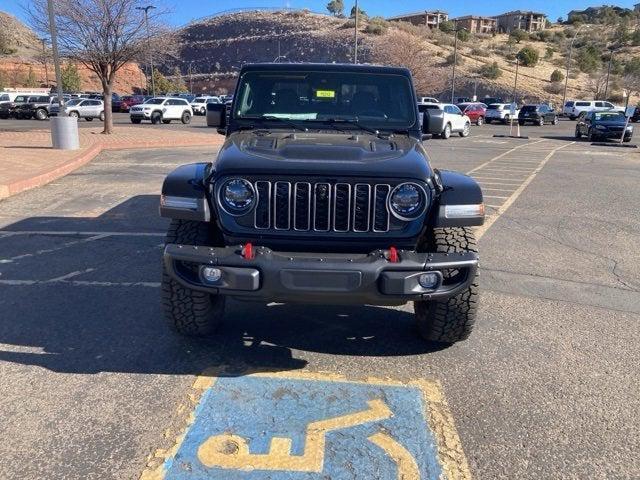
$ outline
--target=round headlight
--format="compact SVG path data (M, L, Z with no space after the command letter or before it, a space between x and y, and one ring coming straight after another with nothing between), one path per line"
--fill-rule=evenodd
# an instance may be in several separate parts
M225 182L221 189L220 194L223 205L231 214L243 214L247 212L253 207L255 199L255 192L253 186L249 181L242 179L232 179Z
M413 183L405 183L397 186L393 189L389 198L389 205L391 211L398 219L408 221L416 218L422 214L426 206L426 191L420 186Z

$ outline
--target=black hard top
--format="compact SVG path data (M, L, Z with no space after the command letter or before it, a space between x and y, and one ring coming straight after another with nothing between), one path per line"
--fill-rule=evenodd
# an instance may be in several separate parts
M338 71L379 74L394 74L410 76L410 71L406 68L364 64L330 63L251 63L246 64L242 67L241 74L248 71L293 71L312 72L323 71Z

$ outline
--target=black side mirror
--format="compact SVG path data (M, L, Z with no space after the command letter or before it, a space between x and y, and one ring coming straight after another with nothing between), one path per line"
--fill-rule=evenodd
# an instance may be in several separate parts
M207 111L206 115L207 127L215 127L219 129L226 129L227 123L227 116L226 107L224 104L220 104L208 103L206 106Z

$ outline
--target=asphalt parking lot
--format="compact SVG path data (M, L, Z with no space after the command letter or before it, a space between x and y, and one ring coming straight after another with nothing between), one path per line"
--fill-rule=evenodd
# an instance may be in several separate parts
M308 397L291 399L295 408L318 401L324 389L337 406L381 392L392 409L412 400L402 386L421 382L434 398L446 398L444 414L432 411L426 429L445 436L451 452L450 467L462 477L519 479L574 478L633 479L640 473L640 372L640 252L639 149L594 146L573 139L573 122L563 121L557 126L522 128L529 140L492 137L509 127L491 125L474 128L469 138L434 139L425 144L435 167L465 171L480 181L488 208L488 223L479 229L482 297L477 327L469 340L445 349L422 342L416 334L409 305L400 308L264 305L232 302L220 333L207 340L187 340L171 334L163 324L159 298L160 259L166 222L157 215L159 189L165 174L181 163L213 160L216 152L196 149L105 152L90 164L53 183L0 202L0 389L0 437L11 440L0 442L0 478L137 479L167 458L202 392L217 378L219 388L205 397L213 412L199 410L194 421L216 421L215 410L232 410L255 397L266 398L260 378L268 378L284 398L298 380ZM386 463L371 473L369 451L348 435L333 454L337 473L326 476L302 474L285 478L398 478ZM193 467L186 452L174 466L187 474ZM261 478L245 471L214 478ZM420 426L418 420L398 415L397 421ZM267 427L254 426L256 437L264 438ZM245 418L259 417L260 410L242 412Z

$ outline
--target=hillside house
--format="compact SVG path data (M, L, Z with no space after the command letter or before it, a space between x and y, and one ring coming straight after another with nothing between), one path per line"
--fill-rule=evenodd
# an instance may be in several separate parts
M435 10L437 11L427 11L404 14L388 18L387 21L398 21L407 22L417 26L426 26L430 28L438 28L440 24L448 20L448 13L443 11Z
M464 28L472 33L492 33L497 31L497 20L492 17L488 17L468 15L468 16L459 17L453 20L459 28Z
M497 28L499 33L509 33L515 29L520 29L530 33L536 31L542 30L546 28L546 14L537 12L516 10L517 11L511 11L494 17L497 21Z

